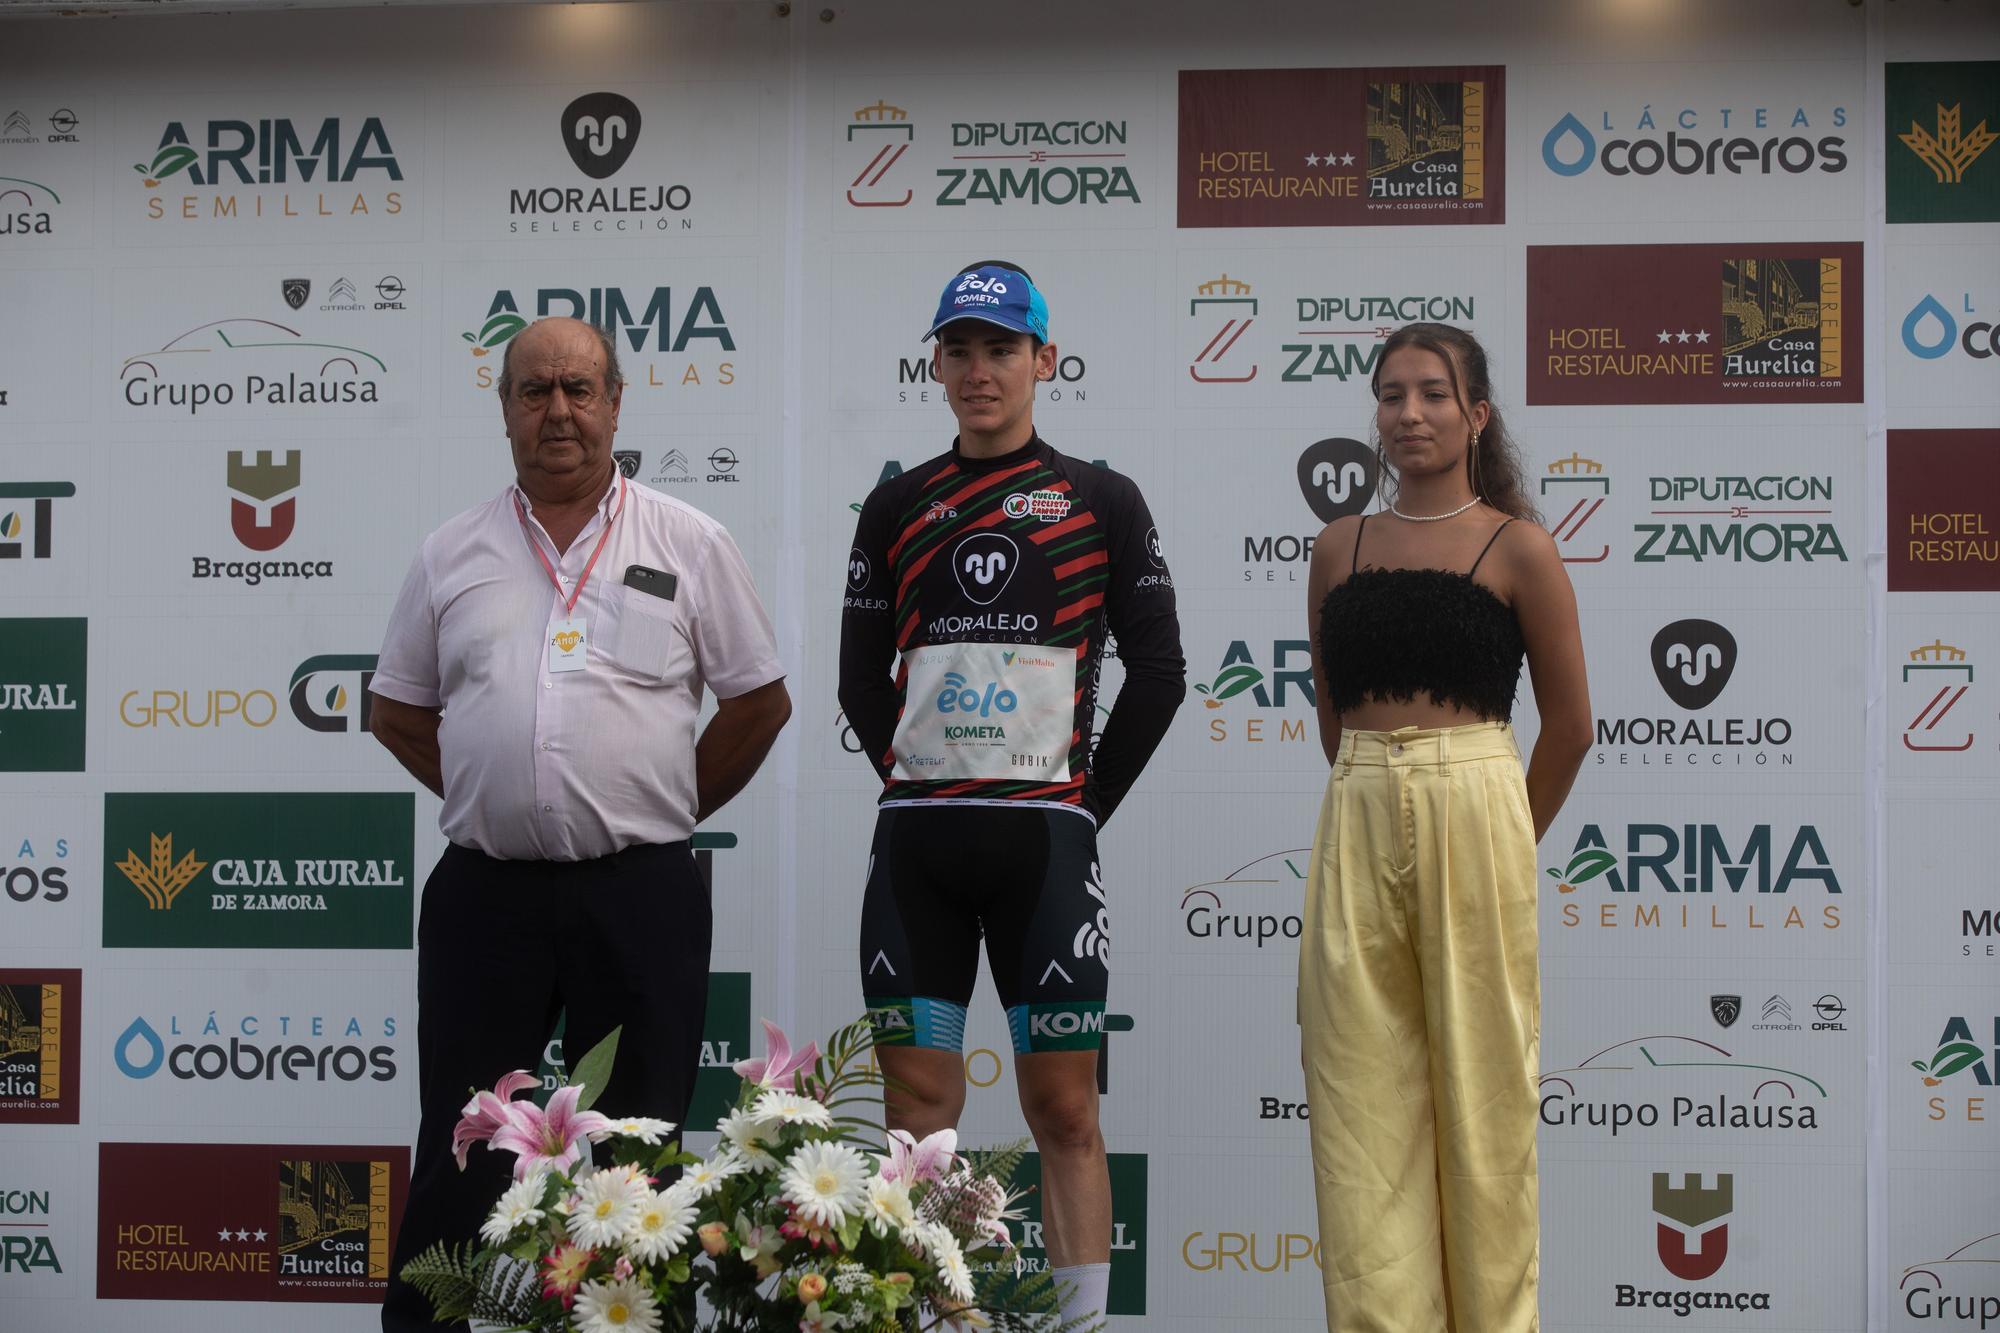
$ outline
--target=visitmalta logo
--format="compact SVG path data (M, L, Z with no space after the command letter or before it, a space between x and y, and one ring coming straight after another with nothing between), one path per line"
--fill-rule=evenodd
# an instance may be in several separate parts
M77 1124L81 988L79 969L0 969L0 1124Z
M387 1288L397 1223L407 1193L409 1153L403 1146L105 1143L99 1147L97 1296L101 1299L380 1303Z
M243 119L169 120L159 129L156 142L132 168L144 186L145 217L152 222L223 225L249 222L275 226L307 218L360 220L393 216L402 212L404 174L385 118L369 115L325 118L247 117Z
M2000 494L2000 430L1925 430L1888 431L1887 528L1889 591L1976 592L2000 591L2000 504L1993 497Z
M1885 124L1889 135L1885 173L1887 221L1891 223L2000 222L2000 153L1991 151L2000 132L2000 61L1890 63L1885 66Z
M1182 227L1253 227L1499 223L1505 221L1504 72L1499 66L1378 69L1181 70L1179 77L1178 225Z
M1964 699L1974 679L1974 664L1969 660L1967 650L1943 642L1941 638L1909 651L1900 669L1907 704L1916 707L1903 729L1901 741L1905 749L1920 753L1942 752L1957 753L1971 749L1977 738L1972 726L1977 712L1970 706L1954 718L1953 712Z
M105 796L103 941L106 947L299 948L408 948L411 942L413 798L406 793L109 793Z
M85 755L87 624L86 618L0 619L0 772L82 772Z
M1861 245L1795 243L1784 248L1719 245L1601 246L1533 246L1528 250L1528 402L1555 405L1835 402L1861 402Z

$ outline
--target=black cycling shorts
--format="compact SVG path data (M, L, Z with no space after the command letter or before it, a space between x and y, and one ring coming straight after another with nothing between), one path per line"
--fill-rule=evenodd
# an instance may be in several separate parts
M1108 913L1097 860L1095 824L1079 811L1032 806L940 804L881 808L872 847L859 942L864 992L877 1044L961 1050L966 1011L974 989L981 935L1016 1053L1100 1048L1108 984Z

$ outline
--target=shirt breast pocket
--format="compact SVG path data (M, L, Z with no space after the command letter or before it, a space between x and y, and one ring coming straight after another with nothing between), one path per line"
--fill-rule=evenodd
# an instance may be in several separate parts
M679 655L680 637L674 602L622 584L614 590L607 607L611 614L602 642L605 659L612 667L652 684L667 680Z

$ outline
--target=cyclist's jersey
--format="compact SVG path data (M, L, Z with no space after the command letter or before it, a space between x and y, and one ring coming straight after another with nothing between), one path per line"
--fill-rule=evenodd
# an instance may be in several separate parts
M1135 484L1120 474L1063 456L1036 436L1018 450L994 459L970 459L954 449L878 486L864 503L850 557L842 626L841 700L850 724L885 781L882 805L1035 803L1108 816L1160 740L1185 687L1174 588L1150 514ZM1091 739L1100 663L1112 635L1127 676L1093 764Z

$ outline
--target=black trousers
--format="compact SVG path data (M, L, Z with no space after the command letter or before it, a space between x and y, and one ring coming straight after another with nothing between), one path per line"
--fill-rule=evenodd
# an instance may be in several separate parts
M605 857L579 862L505 861L450 844L425 885L418 930L418 1053L421 1126L382 1319L384 1333L415 1333L435 1329L427 1302L398 1276L404 1264L440 1239L451 1245L476 1240L479 1227L511 1179L513 1154L475 1145L461 1174L451 1152L451 1134L473 1089L488 1089L508 1070L535 1070L559 1013L567 1008L564 1054L570 1063L580 1059L616 1026L623 1028L611 1078L593 1108L611 1116L646 1115L682 1122L699 1067L711 941L711 903L688 842L630 847Z

